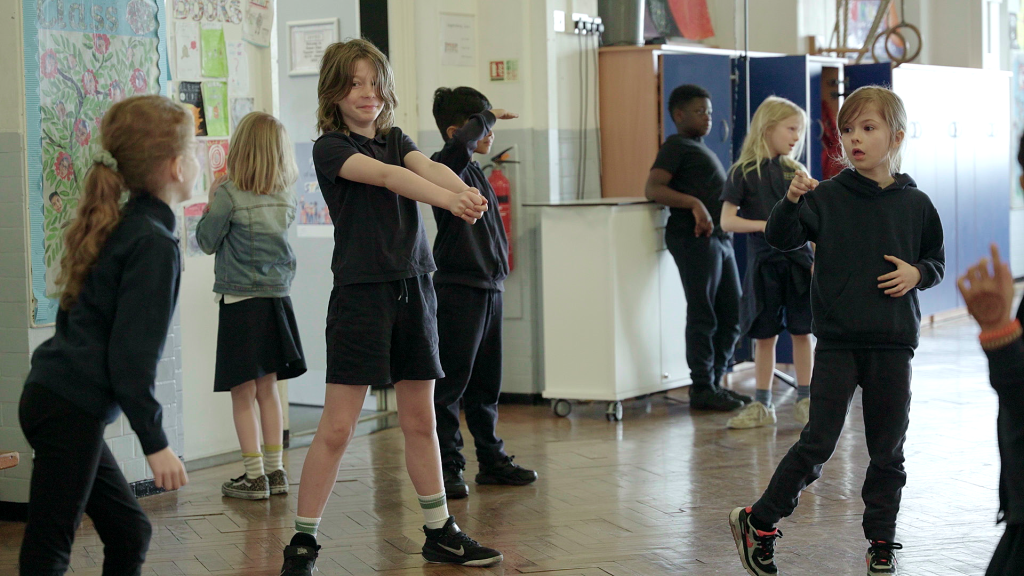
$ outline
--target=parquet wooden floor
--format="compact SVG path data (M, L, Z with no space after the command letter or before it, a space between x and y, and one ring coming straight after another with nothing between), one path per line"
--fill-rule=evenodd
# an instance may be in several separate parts
M356 439L343 462L339 479L321 526L320 575L496 575L573 576L742 575L726 521L730 508L754 501L800 430L790 415L795 392L776 385L779 426L747 431L725 431L724 414L691 414L687 406L654 396L648 413L643 402L626 402L624 422L607 423L603 404L578 405L568 419L555 418L547 407L503 406L500 432L517 461L540 472L537 484L521 488L471 486L470 499L450 502L450 508L468 534L505 552L504 564L487 569L429 566L419 557L422 517L403 466L401 433L395 429ZM996 399L987 382L987 367L970 322L960 319L927 330L915 362L912 422L906 447L909 482L904 492L898 539L906 546L900 560L903 576L982 575L1003 527L995 526L999 464L995 433ZM237 465L196 472L182 491L143 499L156 528L145 575L277 575L283 542L291 537L296 494L256 503L221 498L218 485L241 468ZM785 536L778 544L778 560L787 576L864 575L860 488L867 459L858 399L838 449L821 479L807 490L795 515L781 524ZM88 520L78 533L73 560L74 575L99 575L103 548ZM0 574L14 574L22 526L9 523L0 525ZM297 484L305 449L296 449L285 456L293 484ZM750 392L753 382L743 380L736 388ZM466 478L476 474L472 462Z

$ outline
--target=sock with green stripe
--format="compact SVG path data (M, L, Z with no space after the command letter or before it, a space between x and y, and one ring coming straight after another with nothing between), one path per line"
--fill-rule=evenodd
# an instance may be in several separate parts
M243 453L243 462L246 472L246 477L250 479L259 478L265 474L263 460L263 455L260 453Z
M295 521L295 529L297 533L306 533L316 538L321 518L308 518L296 516Z
M434 529L439 529L444 527L449 517L449 513L447 508L445 492L443 491L435 495L427 496L418 495L418 500L423 511L427 528Z
M273 472L283 468L282 456L283 454L283 445L264 445L264 451L265 469L269 472Z

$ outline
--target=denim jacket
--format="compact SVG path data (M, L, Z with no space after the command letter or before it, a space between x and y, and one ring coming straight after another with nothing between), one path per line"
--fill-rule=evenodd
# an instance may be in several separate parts
M238 296L287 297L296 269L296 259L287 238L288 229L296 215L296 203L290 189L267 195L258 195L238 189L232 181L228 180L218 188L196 228L196 239L200 248L209 255L216 251L214 292Z

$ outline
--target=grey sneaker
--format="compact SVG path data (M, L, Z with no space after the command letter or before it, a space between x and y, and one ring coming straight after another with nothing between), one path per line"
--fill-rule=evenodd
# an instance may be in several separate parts
M285 469L280 469L272 472L267 475L270 493L270 495L274 495L287 494L289 491L289 482Z
M226 482L222 486L222 492L224 496L235 498L250 500L260 500L269 498L270 494L268 477L265 474L252 480L244 474L239 477Z
M794 418L799 424L806 425L809 421L810 398L804 398L804 399L797 401L794 406Z

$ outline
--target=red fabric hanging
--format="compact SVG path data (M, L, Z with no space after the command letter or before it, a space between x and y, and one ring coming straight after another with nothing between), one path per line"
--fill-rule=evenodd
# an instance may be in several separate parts
M715 32L712 25L706 0L669 0L668 4L674 19L684 38L691 40L701 40L714 36Z

